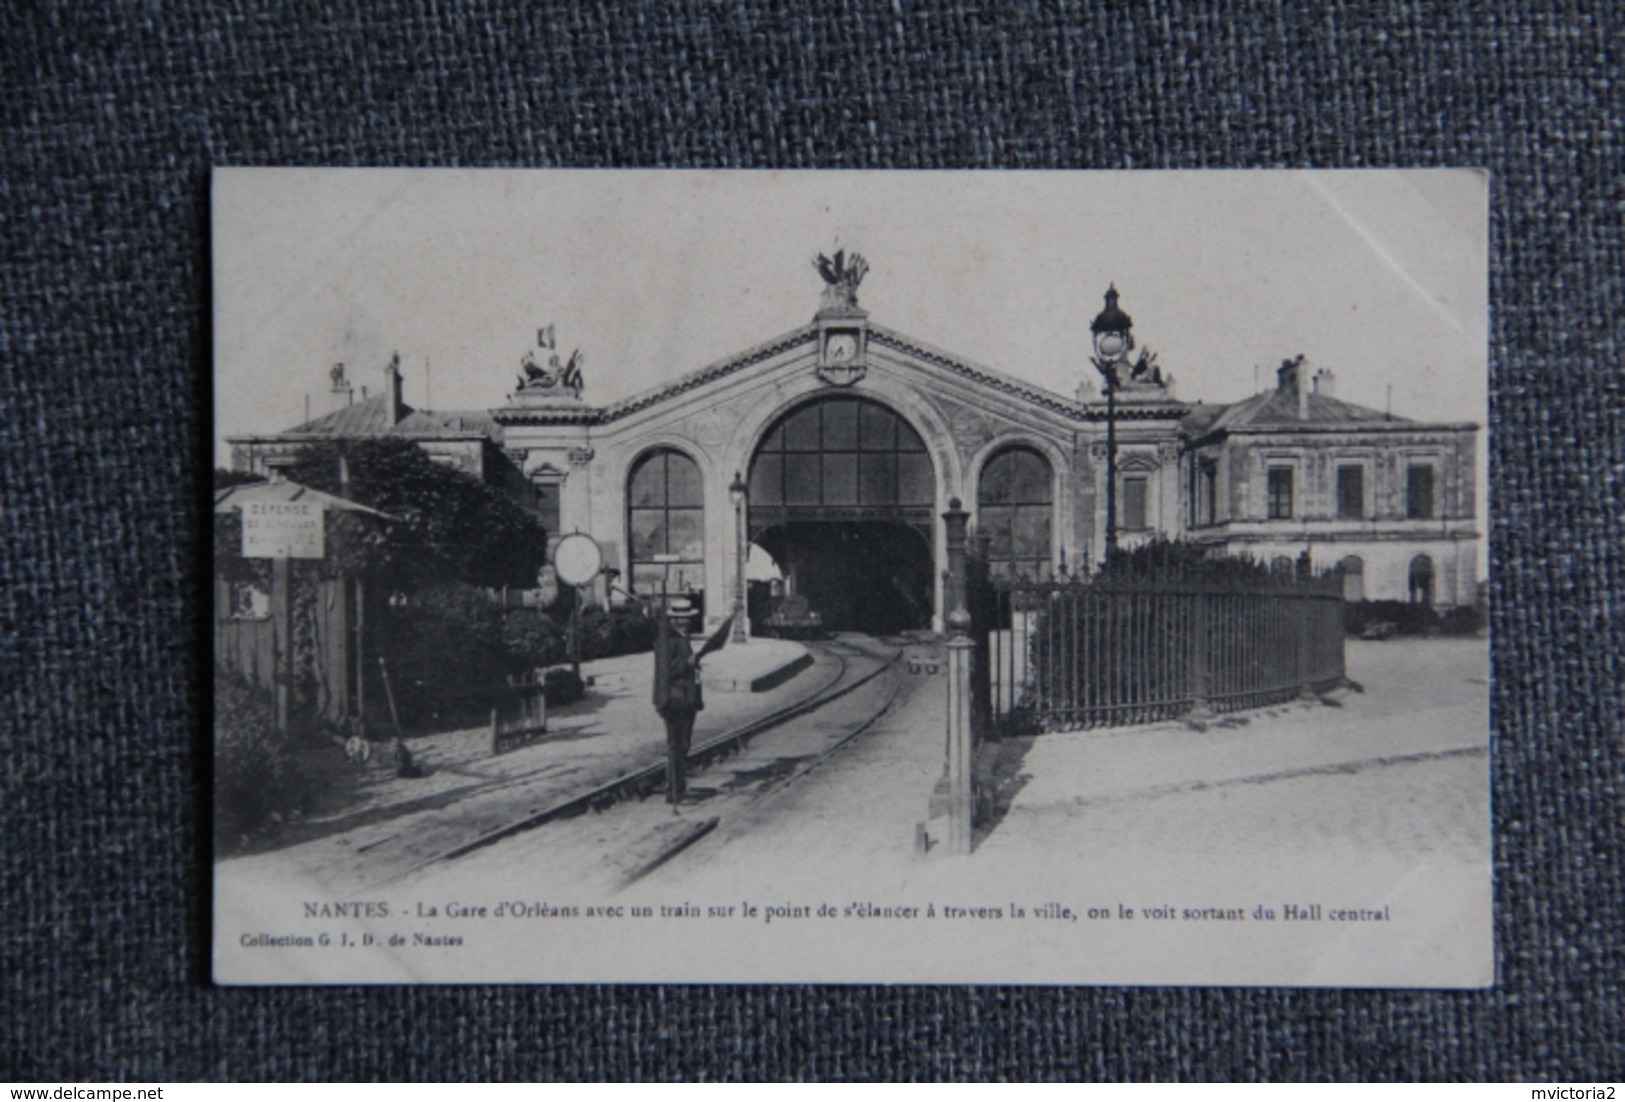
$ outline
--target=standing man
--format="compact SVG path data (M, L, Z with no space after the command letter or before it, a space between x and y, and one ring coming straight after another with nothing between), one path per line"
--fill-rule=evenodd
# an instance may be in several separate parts
M669 803L678 804L686 795L686 766L696 713L703 709L700 663L708 655L723 648L728 640L736 613L729 616L695 655L676 617L664 608L657 620L653 701L666 726L668 747L667 798Z
M673 622L674 618L664 609L658 623L655 651L654 706L665 722L668 754L667 775L667 801L675 806L686 795L686 766L696 714L703 706L698 662L686 637Z

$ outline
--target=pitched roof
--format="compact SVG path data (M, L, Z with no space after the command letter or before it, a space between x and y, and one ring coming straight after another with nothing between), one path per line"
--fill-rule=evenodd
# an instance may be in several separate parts
M1277 388L1256 394L1239 402L1227 404L1206 404L1195 407L1182 421L1181 427L1189 435L1204 435L1214 432L1257 427L1283 428L1298 425L1335 426L1340 425L1386 423L1409 424L1410 420L1317 393L1308 394L1306 414L1300 419L1296 395L1290 391Z
M409 409L406 415L391 431L398 434L410 434L419 435L438 432L470 433L477 432L493 437L498 430L489 410L455 410L433 411Z
M496 426L488 410L460 410L440 411L418 410L403 403L400 407L402 415L399 421L391 422L389 396L385 394L371 397L287 430L286 435L315 435L339 437L358 437L392 435L423 436L441 433L479 433L495 437Z
M217 513L229 513L250 502L290 503L304 501L317 503L326 508L367 513L388 519L396 519L388 514L353 501L287 480L269 482L243 483L215 491L213 511Z
M351 436L379 435L387 432L393 427L390 417L389 395L376 395L289 429L288 433L314 435Z

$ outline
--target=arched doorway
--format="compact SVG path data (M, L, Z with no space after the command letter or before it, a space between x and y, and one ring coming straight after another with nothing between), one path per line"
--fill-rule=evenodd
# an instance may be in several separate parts
M1413 603L1432 605L1434 601L1435 569L1432 558L1425 554L1418 554L1410 562L1408 582L1409 600Z
M770 426L752 458L749 481L749 538L772 556L783 575L784 592L799 594L830 629L886 634L930 626L933 591L935 472L921 437L900 415L874 400L849 395L836 395L809 400L784 414Z
M1343 591L1343 599L1347 602L1358 602L1364 600L1364 562L1359 556L1350 555L1343 558L1338 565L1341 572Z

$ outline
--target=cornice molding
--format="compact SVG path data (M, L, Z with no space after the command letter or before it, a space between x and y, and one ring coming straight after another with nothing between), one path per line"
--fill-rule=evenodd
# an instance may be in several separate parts
M626 417L771 358L813 339L817 331L816 325L807 325L732 357L717 362L684 376L673 382L605 407L601 412L599 423L609 423Z
M907 337L895 331L871 324L869 328L870 342L946 369L972 382L1018 398L1074 420L1089 420L1087 407L1056 393L1022 382L988 367L959 358L941 349Z

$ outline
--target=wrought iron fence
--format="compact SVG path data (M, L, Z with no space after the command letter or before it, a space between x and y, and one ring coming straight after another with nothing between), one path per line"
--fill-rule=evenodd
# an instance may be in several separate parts
M991 578L971 562L965 590L976 648L972 679L972 709L979 736L1139 724L1194 714L1220 713L1262 706L1333 688L1344 681L1344 620L1340 579L1336 575L1262 574L1228 577L1213 571L1193 571L1187 576L1102 576L1078 581L1042 582Z

